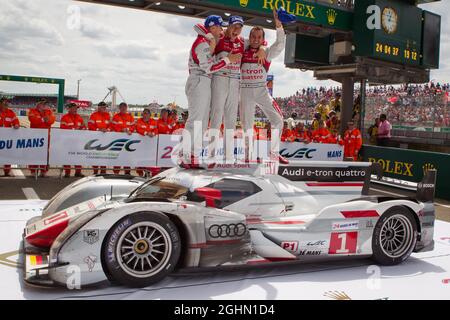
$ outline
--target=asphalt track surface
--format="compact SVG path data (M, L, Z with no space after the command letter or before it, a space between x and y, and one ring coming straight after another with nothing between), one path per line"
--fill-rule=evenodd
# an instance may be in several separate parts
M13 169L11 177L0 176L0 200L49 200L60 190L78 179L73 177L69 178L63 178L61 170L55 169L50 170L46 178L36 178L30 175L29 169ZM415 193L411 191L390 187L383 185L372 183L370 194L376 195L393 196L397 197L402 196L414 197ZM435 206L438 219L445 221L450 222L450 201L439 199L435 199ZM86 170L82 172L85 176L92 174L92 171ZM4 173L0 169L0 174ZM137 174L133 170L132 174ZM75 173L72 171L72 175ZM113 173L109 171L107 173Z

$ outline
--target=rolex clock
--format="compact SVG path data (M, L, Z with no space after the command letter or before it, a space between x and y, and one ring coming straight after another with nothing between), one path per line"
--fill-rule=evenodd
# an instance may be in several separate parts
M385 7L382 12L381 23L382 21L382 27L387 34L393 34L397 31L398 25L398 15L395 9L391 7Z

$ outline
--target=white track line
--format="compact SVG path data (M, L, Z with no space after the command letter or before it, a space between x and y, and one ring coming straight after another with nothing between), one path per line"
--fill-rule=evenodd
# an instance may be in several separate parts
M22 190L25 195L28 201L29 200L40 200L39 196L37 194L33 188L22 188Z
M399 197L404 197L405 195L400 194L386 191L378 189L372 188L369 189L376 192L379 192L392 195ZM450 205L446 205L436 202L434 202L434 204L440 206L450 209Z

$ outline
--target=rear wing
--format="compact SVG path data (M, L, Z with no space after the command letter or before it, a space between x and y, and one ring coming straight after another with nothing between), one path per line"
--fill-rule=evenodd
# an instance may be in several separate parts
M421 182L420 181L417 185L416 200L420 201L421 202L433 202L435 197L435 190L437 175L437 171L436 169L432 169L424 172L424 176Z
M365 175L364 184L362 192L362 195L368 196L369 194L371 179L372 174L376 175L378 180L381 180L384 172L382 166L378 163L372 163L371 166L367 167L365 170Z

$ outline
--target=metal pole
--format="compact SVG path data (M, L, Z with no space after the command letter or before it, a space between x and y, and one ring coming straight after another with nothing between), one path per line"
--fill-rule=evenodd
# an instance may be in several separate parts
M80 83L82 79L78 79L80 80L77 80L77 100L79 100L80 85Z
M365 131L364 124L365 126L365 117L366 97L366 86L367 82L366 79L363 79L362 81L361 79L360 92L361 99L360 104L361 104L360 108L360 113L359 128L362 133Z
M347 128L347 124L352 118L353 111L354 93L354 82L353 78L349 77L342 78L342 102L341 119L341 123L340 134L342 138Z

